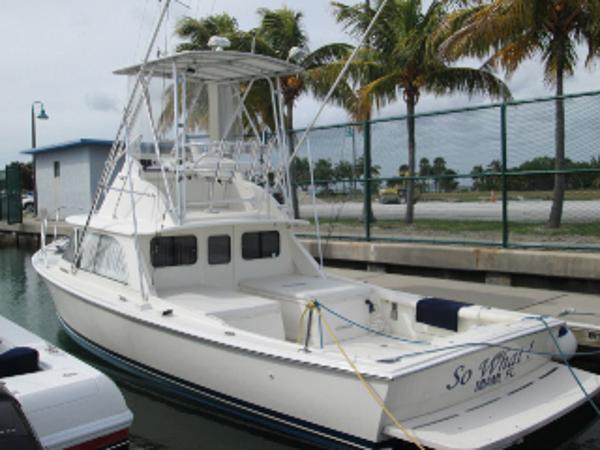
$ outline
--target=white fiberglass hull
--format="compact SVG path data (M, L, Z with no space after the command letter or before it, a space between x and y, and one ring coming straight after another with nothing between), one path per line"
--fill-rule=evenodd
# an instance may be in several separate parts
M391 437L405 439L361 386L352 372L313 365L288 358L250 351L237 345L233 336L230 342L213 340L178 331L145 319L143 311L136 315L108 308L63 289L49 282L50 288L60 316L70 332L77 340L124 367L151 375L170 384L184 394L232 410L237 414L254 416L260 422L267 420L281 430L292 434L305 433L345 445L368 447ZM546 373L556 366L545 357L536 357L524 352L485 348L468 352L457 358L450 358L395 378L370 377L369 381L399 420L415 427L414 434L433 448L504 448L526 434L571 410L585 401L583 394L577 390L574 379L566 400L552 410L546 410L525 426L513 430L500 426L492 440L488 436L472 437L468 447L450 444L445 447L440 443L448 441L447 437L429 429L437 420L430 420L437 412L452 408L500 388L511 391L522 385L519 380L531 373ZM549 351L547 331L539 330L504 343L512 348L537 351ZM600 388L597 376L585 379L587 390L593 394ZM514 403L508 398L496 405L509 416ZM466 410L477 405L467 404Z
M166 329L161 329L138 320L97 307L50 284L51 292L62 320L70 329L88 341L112 353L112 357L123 357L122 363L140 366L165 376L165 381L178 382L183 390L187 388L206 390L209 395L246 402L250 414L261 413L254 406L343 432L371 441L378 440L381 412L377 406L358 386L355 375L311 367L210 342ZM386 396L388 383L383 380L374 380L373 384L382 397ZM268 420L280 420L272 415Z
M126 448L128 444L128 433L133 417L116 385L104 374L48 343L37 336L0 316L0 345L4 347L25 347L36 350L39 356L40 370L1 378L0 382L4 387L19 403L28 421L44 449L87 448Z

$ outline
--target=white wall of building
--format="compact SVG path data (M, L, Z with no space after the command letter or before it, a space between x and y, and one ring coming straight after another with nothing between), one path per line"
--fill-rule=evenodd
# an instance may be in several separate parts
M68 215L88 213L98 180L110 148L103 146L91 146L83 145L76 147L53 150L36 154L36 179L38 210L38 215L42 217L44 209L51 215L60 207L59 215L62 220ZM59 163L59 173L55 177L55 163Z

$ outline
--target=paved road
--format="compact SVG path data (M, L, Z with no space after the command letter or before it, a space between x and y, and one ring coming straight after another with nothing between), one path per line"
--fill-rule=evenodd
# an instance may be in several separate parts
M448 219L498 221L502 220L502 202L462 202L458 203L446 202L420 202L415 205L415 218L420 219ZM547 222L551 206L551 201L522 200L524 201L510 201L508 207L509 220L523 222ZM563 222L582 223L600 220L600 200L592 201L568 201L564 203ZM330 219L349 219L362 217L362 203L358 202L336 203L329 203L319 202L316 207L320 217ZM379 219L403 219L405 212L405 205L384 205L377 203L373 203L374 214ZM308 203L300 206L302 218L311 218L313 214L313 206Z

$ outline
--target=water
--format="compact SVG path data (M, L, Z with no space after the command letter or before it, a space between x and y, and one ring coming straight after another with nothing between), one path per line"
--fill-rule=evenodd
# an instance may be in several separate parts
M32 268L30 261L33 248L18 249L12 246L3 245L0 239L0 314L10 319L70 353L102 370L117 383L135 417L131 430L132 450L160 450L164 449L183 450L277 450L306 449L303 445L235 422L228 418L217 417L212 411L202 411L197 408L162 397L160 392L155 392L141 381L103 363L75 345L59 327L54 307L47 288ZM586 411L583 418L575 417L560 426L554 427L550 436L546 430L543 441L527 447L539 449L584 450L600 449L600 421L596 420L587 428L584 422L590 418ZM598 369L599 364L587 361L589 368ZM553 435L556 427L568 432ZM564 438L563 434L571 435L566 442L559 444Z

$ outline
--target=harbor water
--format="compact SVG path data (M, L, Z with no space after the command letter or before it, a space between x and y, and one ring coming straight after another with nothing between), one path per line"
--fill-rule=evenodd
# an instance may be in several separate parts
M218 416L213 410L203 410L197 406L178 401L162 394L160 390L105 364L80 348L60 329L53 304L46 286L31 267L30 258L35 250L33 246L16 248L13 243L0 241L0 314L15 322L68 352L102 370L117 383L135 417L131 430L132 450L164 449L185 450L189 449L224 450L272 450L301 449L309 447L280 436L236 422L230 418ZM600 420L590 415L591 407L584 411L544 431L543 439L517 448L544 448L566 450L585 450L600 449ZM589 360L582 363L585 369L599 371L600 365Z

